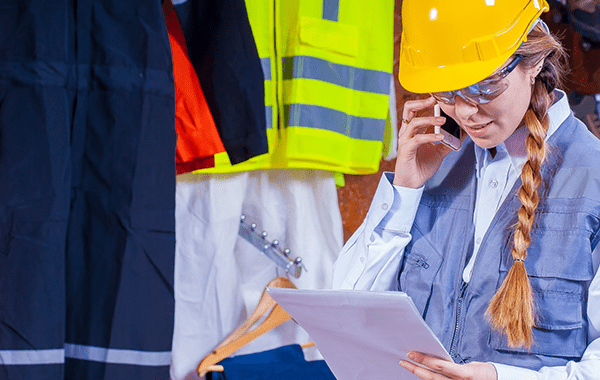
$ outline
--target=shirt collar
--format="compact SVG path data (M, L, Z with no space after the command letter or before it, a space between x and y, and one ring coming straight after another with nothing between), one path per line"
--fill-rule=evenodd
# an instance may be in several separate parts
M518 168L525 162L527 154L525 142L528 132L526 126L522 125L507 140L496 147L497 153L496 157L500 158L504 157L504 153L508 154L511 160L513 167ZM566 94L561 90L555 89L554 93L556 100L552 106L548 110L549 122L549 126L546 138L547 141L552 135L571 113ZM480 168L488 166L492 159L488 150L479 147L474 143L476 162L477 176L479 177Z

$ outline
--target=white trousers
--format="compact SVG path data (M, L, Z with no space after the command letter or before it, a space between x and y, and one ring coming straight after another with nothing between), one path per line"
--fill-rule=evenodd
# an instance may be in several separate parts
M331 288L332 265L343 245L343 231L334 178L332 172L304 169L270 169L230 174L185 174L177 177L176 201L175 311L175 320L173 341L171 375L173 380L199 379L195 373L199 361L246 319L256 306L266 284L276 276L285 276L285 272L253 246L238 235L240 216L244 214L248 223L257 223L257 232L268 231L267 240L278 239L282 247L290 247L292 257L300 256L306 268L298 279L289 277L298 288ZM306 333L291 320L251 342L235 354L241 354L261 351L293 343L304 343L311 340Z

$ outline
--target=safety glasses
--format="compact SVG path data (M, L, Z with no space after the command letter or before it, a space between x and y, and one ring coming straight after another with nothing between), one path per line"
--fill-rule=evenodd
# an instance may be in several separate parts
M521 55L516 55L512 61L499 72L477 83L462 89L450 91L430 93L436 100L449 105L455 105L455 96L459 96L466 101L475 105L488 103L501 94L508 88L508 83L502 80L516 68L522 57Z

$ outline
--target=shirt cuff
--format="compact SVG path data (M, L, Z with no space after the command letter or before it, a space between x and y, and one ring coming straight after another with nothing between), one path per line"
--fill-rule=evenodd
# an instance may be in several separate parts
M423 193L424 187L416 189L395 185L393 185L393 173L386 173L386 177L393 189L393 201L388 213L383 218L378 227L403 233L409 233L412 227L421 198Z
M497 374L497 380L511 380L515 379L524 380L538 380L538 373L539 372L523 368L512 366L496 363L490 362L495 367Z

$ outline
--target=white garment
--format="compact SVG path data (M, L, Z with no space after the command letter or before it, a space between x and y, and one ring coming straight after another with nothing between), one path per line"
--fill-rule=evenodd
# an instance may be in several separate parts
M331 285L332 265L343 244L343 231L334 178L332 172L304 169L271 169L229 174L186 174L177 176L176 204L175 309L175 319L171 376L173 380L197 379L196 370L199 361L245 320L254 309L266 284L275 277L286 275L272 261L238 235L240 216L245 214L249 223L258 223L257 231L268 231L267 240L278 239L282 246L291 248L291 257L300 256L306 268L298 279L289 277L298 288L328 289ZM251 342L235 354L241 354L261 351L293 343L304 343L310 340L306 333L293 322L289 321Z

